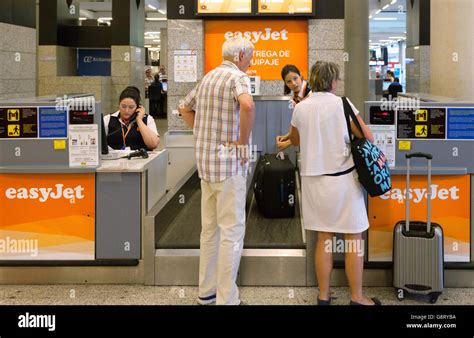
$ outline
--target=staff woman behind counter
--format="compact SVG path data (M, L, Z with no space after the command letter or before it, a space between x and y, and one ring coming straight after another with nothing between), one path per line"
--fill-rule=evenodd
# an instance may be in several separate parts
M154 150L159 145L160 139L154 119L145 113L145 109L140 103L141 99L139 89L130 85L122 91L119 100L119 111L112 114L108 115L103 118L104 125L107 136L107 142L110 147L117 150L129 148L132 150L141 149L143 148L149 151Z
M293 94L290 100L294 106L296 105L311 95L311 89L308 83L303 78L299 70L296 66L290 64L285 66L284 66L281 72L281 76L284 83L284 94L286 95ZM285 135L277 136L276 142L279 149L283 150L287 148L291 145L291 140L289 139L290 131Z

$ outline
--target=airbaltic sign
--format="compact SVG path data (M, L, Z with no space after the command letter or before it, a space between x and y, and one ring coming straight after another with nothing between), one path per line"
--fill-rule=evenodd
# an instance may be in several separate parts
M282 21L264 20L254 21L241 20L237 21L206 21L205 26L205 71L206 73L219 65L222 60L221 46L227 40L237 37L243 37L249 40L254 44L255 48L251 65L247 73L252 76L260 76L262 80L281 80L280 76L281 68L287 64L293 64L297 65L305 78L307 78L307 65L308 61L307 38L307 34L308 26L307 21L286 20Z

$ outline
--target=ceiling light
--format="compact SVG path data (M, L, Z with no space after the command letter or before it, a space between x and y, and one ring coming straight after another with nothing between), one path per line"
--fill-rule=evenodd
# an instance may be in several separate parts
M393 5L393 4L397 3L397 0L392 0L391 4Z
M387 9L390 5L386 4L388 5L386 5L382 8L383 10Z
M167 12L164 10L160 10L162 9L158 10L158 12L164 15L166 15Z
M375 14L377 14L381 13L382 10L380 9L378 10L377 10Z
M86 20L88 19L84 17L80 17L79 20L82 21Z
M157 8L151 5L148 5L149 8L153 10L156 10Z
M374 20L381 21L396 21L397 19L398 18L388 17L384 17L379 18L374 18Z
M101 17L97 20L107 21L111 21L112 19L112 17Z

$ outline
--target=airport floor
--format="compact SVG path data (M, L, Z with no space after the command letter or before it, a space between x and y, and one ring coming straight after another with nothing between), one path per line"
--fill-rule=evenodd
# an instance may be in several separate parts
M0 305L196 305L197 287L164 287L129 285L0 285ZM247 305L315 305L318 292L317 287L240 287L241 298ZM384 305L431 305L428 300L420 297L406 299L400 302L396 299L394 289L387 287L366 287L365 291L368 296L379 298ZM474 288L453 288L445 290L435 305L474 305ZM349 299L348 287L333 287L332 291L333 305L348 305Z

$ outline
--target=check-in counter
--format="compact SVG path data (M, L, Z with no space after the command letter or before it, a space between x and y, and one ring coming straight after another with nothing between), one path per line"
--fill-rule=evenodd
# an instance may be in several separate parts
M149 158L101 160L100 151L101 147L100 124L102 118L100 104L94 100L92 95L73 96L58 106L58 101L53 98L20 100L0 103L0 215L0 283L143 283L146 273L145 262L146 256L153 266L154 239L152 229L144 225L151 211L166 194L166 179L168 160L167 150L149 153ZM85 97L89 105L84 107Z
M392 259L393 229L397 222L405 219L405 203L410 195L411 220L426 221L427 214L427 164L426 160L416 159L412 160L410 192L406 193L406 153L423 152L432 154L432 221L442 226L444 234L444 252L445 266L448 270L446 284L453 286L472 286L472 276L468 278L461 272L474 269L474 223L471 211L474 207L474 195L471 181L474 174L474 104L457 102L421 102L419 106L400 106L395 109L390 109L380 102L366 102L366 122L374 134L375 142L385 154L390 167L392 190L383 196L368 199L368 210L370 226L368 234L368 266L390 266Z

